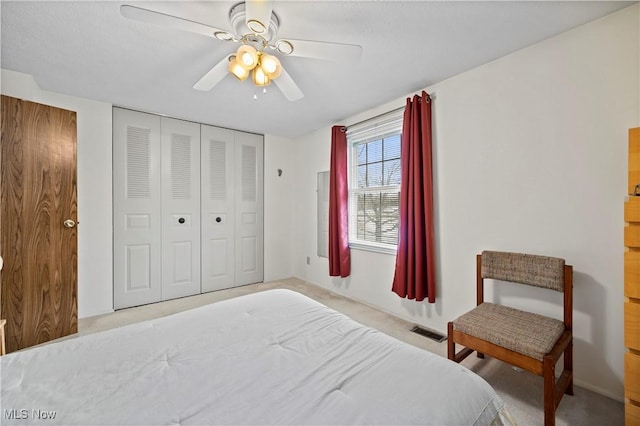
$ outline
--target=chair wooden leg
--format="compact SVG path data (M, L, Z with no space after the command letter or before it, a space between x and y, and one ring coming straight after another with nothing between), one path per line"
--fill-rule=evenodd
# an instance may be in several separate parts
M573 359L572 340L568 345L564 352L564 370L571 372L571 378L567 387L565 393L569 395L574 395L573 386L573 377L572 373L573 371Z
M448 359L451 360L455 360L455 343L453 340L453 324L452 322L448 322L448 329L447 327L448 335L447 343L448 347Z
M555 376L554 372L555 366L552 357L544 357L543 364L544 394L544 426L555 426L555 411L556 407L555 400Z
M466 347L463 347L460 352L456 353L456 347L455 342L453 338L453 323L449 321L448 325L447 354L448 359L459 363L468 357L474 350Z

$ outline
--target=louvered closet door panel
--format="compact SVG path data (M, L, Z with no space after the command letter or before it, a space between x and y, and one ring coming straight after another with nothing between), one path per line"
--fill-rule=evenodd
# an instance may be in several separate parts
M235 139L236 160L235 165L236 187L236 225L235 229L236 241L236 285L241 285L259 282L263 281L263 143L263 136L248 133L236 132Z
M201 286L200 279L200 124L162 117L161 121L162 197L162 300L166 300L200 293Z
M228 288L235 286L235 272L234 268L235 248L234 232L235 228L234 193L235 188L234 177L234 131L211 126L201 125L201 172L202 254L202 291L206 292Z
M113 151L114 247L114 307L117 309L159 301L161 297L160 242L161 235L160 155L160 117L132 111L113 108Z

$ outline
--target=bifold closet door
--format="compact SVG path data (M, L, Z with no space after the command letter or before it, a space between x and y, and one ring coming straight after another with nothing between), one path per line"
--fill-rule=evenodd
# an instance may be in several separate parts
M202 244L202 291L206 292L233 287L235 283L235 176L234 169L235 158L234 131L217 127L201 125L201 170Z
M118 309L263 281L263 136L127 110L114 108L113 122L114 230L114 307Z
M236 197L235 201L236 223L235 229L236 285L244 285L263 281L263 187L263 136L249 133L235 132L235 165Z
M160 129L160 116L113 108L113 186L114 258L114 306L117 309L161 301L161 228Z
M161 122L162 227L162 300L197 294L201 292L200 273L200 124L162 117Z
M119 309L200 293L200 128L199 124L128 110L113 108L114 279L114 308Z
M202 125L201 165L202 171L201 191L202 219L202 292L222 289L263 281L263 136L209 126Z

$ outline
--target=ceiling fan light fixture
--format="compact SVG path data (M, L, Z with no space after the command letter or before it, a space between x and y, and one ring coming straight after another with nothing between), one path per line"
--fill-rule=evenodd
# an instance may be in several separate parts
M294 49L292 44L289 41L285 40L278 40L276 44L276 49L281 53L285 55L288 55L292 53Z
M258 63L258 53L254 47L246 44L239 47L236 53L236 58L239 64L249 70L253 69Z
M267 28L263 23L258 20L252 19L253 20L248 20L246 23L249 29L253 32L257 34L262 34L266 32Z
M282 67L277 57L264 53L261 56L260 64L263 70L271 80L276 79L280 74L282 70Z
M241 81L245 80L249 76L250 71L238 63L236 56L231 56L229 61L228 70L229 72Z
M262 87L269 85L271 83L271 79L260 65L255 67L252 74L252 80L255 86Z

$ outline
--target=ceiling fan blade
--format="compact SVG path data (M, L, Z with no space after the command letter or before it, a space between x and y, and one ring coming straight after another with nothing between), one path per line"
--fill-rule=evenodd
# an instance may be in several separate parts
M283 41L289 42L293 47L293 51L287 56L314 58L341 62L358 60L361 56L363 48L359 45L328 42L304 40L286 39L275 43L276 46Z
M274 81L277 86L289 101L296 101L304 97L304 95L300 89L291 77L283 67L280 75Z
M209 91L223 79L228 73L227 69L229 61L228 57L225 57L202 77L199 81L194 84L193 88L197 90L205 91Z
M245 4L246 24L248 28L258 34L262 34L267 32L271 19L273 4L273 0L247 0Z
M129 5L122 5L120 8L121 15L132 20L149 23L164 27L200 34L211 37L217 32L226 32L226 31L204 24L151 10Z

